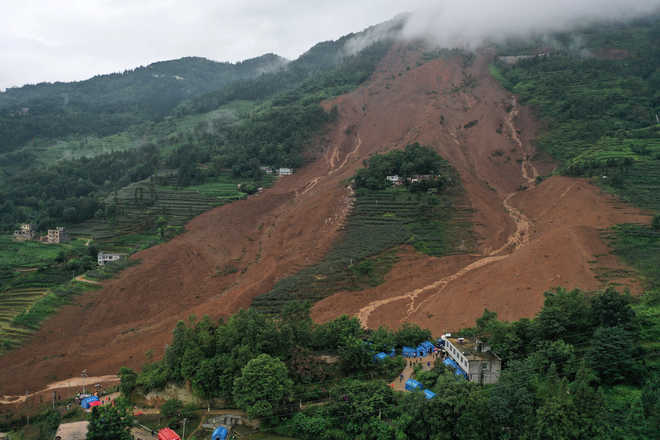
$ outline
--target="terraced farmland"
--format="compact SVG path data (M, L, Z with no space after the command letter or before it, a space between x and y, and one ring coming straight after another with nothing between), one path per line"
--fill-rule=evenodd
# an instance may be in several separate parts
M29 310L35 303L46 295L49 288L67 281L72 274L54 265L57 256L62 250L80 245L80 243L70 243L66 245L51 245L35 242L14 242L11 237L0 237L0 352L17 344L25 337L30 334L33 330L16 322L17 317Z
M640 207L656 211L660 211L660 193L657 188L660 188L660 159L657 160L635 163L630 169L626 170L622 185L617 187L608 187L623 199Z
M20 326L14 325L14 321L17 316L29 309L31 305L46 294L47 289L41 288L23 288L0 292L0 352L10 348L15 345L31 333L31 329Z
M379 191L359 190L352 211L346 222L343 235L320 263L304 268L297 273L278 282L271 291L256 298L252 305L268 313L274 313L291 301L301 300L318 301L340 290L358 290L371 286L379 285L396 260L396 248L403 244L410 244L419 251L430 255L439 256L465 252L473 246L474 240L471 233L470 223L471 209L466 203L460 188L454 188L443 194L412 194L404 188L400 187Z
M123 188L105 200L113 213L109 220L95 219L70 229L73 236L93 238L98 248L103 250L129 253L156 243L161 239L157 230L159 219L165 220L166 236L179 232L185 223L194 217L214 207L247 197L247 195L236 188L239 183L252 183L225 175L201 185L179 188L173 185L177 179L172 175L146 179ZM268 177L258 184L267 188L273 184L274 178Z

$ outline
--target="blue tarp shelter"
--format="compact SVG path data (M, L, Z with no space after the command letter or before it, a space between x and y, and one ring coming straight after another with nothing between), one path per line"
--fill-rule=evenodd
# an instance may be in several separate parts
M396 351L394 347L392 347L390 351L389 356L392 357L396 356Z
M415 391L422 390L424 389L423 385L419 382L413 379L408 379L405 384L405 389L408 391Z
M212 436L212 440L227 440L228 436L228 429L223 426L219 426L213 431Z
M92 396L90 397L84 398L81 402L81 407L84 409L89 409L90 407L90 403L94 401L98 401L99 400L98 397L94 396Z
M456 375L460 375L466 378L467 378L467 373L452 359L448 357L443 362L443 364L453 369L454 370Z
M444 347L445 345L445 340L444 340L441 338L440 337L437 341L437 345L440 347Z
M418 355L423 356L428 355L426 354L432 353L435 347L432 342L426 341L420 344L417 348Z
M415 357L417 353L415 349L415 348L404 346L402 349L402 353L404 357Z
M435 393L434 393L428 389L423 391L426 399L429 400L433 399L435 397Z
M382 352L380 352L375 355L374 356L374 360L377 361L382 361L388 357L386 353Z

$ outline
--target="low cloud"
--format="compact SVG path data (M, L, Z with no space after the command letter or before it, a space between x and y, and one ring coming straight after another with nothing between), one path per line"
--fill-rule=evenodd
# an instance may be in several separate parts
M410 14L400 34L405 39L425 39L441 47L473 49L488 41L494 41L568 30L594 22L607 21L620 21L649 15L660 11L660 0L564 0L542 1L516 0L453 0L439 2L432 6L421 8Z

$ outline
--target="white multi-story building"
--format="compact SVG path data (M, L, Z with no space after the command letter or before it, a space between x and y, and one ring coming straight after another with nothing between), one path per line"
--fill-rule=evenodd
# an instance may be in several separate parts
M278 173L281 176L288 175L292 175L293 173L293 169L289 168L279 168Z
M497 355L493 353L488 345L479 339L474 340L466 338L454 338L449 335L443 335L441 340L444 340L446 354L453 359L467 375L468 380L481 384L491 384L496 383L499 379L501 371L501 360Z

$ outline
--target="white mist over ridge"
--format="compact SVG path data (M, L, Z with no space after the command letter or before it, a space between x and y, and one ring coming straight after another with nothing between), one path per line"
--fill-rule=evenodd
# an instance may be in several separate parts
M490 41L498 42L510 38L545 35L555 32L566 31L597 22L625 21L655 14L660 12L660 0L553 0L546 2L538 2L526 0L444 0L399 16L392 21L371 29L363 36L357 37L347 45L347 52L354 53L380 39L392 37L407 40L423 39L437 47L470 49L474 49ZM399 21L398 27L391 23Z

